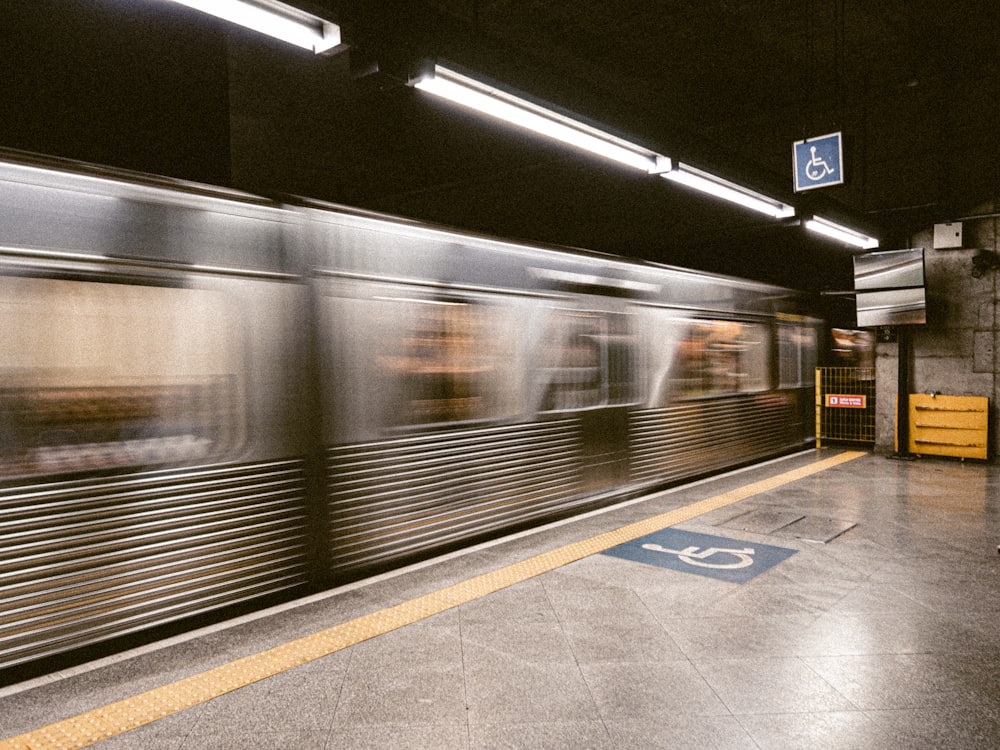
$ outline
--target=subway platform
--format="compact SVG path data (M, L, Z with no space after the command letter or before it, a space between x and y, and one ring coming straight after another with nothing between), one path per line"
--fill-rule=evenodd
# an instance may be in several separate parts
M518 748L838 748L997 748L1000 737L1000 466L940 459L897 461L872 454L827 449L802 453L664 492L472 549L60 674L0 690L0 748L80 747L123 748L469 749Z

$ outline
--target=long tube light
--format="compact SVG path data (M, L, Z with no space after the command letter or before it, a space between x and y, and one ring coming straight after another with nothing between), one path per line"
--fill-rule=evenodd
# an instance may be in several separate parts
M672 171L664 172L662 176L673 181L775 218L789 218L795 214L795 209L790 205L683 163L678 163Z
M649 173L658 173L670 169L670 160L652 151L548 109L438 65L432 71L414 81L412 85L416 88L539 134Z
M805 227L810 230L853 246L863 249L873 249L879 247L879 241L875 238L831 221L820 217L814 217L805 221Z
M339 26L276 0L171 0L178 3L312 51L318 54L329 50L341 44L341 34Z

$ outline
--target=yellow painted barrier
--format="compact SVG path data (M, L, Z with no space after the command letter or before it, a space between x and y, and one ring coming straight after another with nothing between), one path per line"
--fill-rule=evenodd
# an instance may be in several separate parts
M909 394L909 452L920 455L933 455L986 460L988 453L989 398L984 397L939 395L935 394Z

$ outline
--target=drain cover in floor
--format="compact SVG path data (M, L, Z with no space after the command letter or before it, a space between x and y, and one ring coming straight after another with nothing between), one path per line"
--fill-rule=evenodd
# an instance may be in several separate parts
M770 509L755 509L740 514L716 525L720 527L767 535L805 518L804 514Z

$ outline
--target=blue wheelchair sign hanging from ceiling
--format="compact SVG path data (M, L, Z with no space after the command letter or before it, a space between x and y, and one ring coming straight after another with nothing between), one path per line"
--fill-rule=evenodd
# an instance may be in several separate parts
M795 192L815 188L844 183L842 140L841 133L837 132L814 138L798 141L793 144L794 158Z

